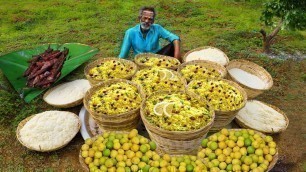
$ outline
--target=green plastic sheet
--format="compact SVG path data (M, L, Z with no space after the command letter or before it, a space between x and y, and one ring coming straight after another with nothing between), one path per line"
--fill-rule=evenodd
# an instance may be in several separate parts
M33 55L37 55L43 53L48 47L50 45L51 48L60 50L64 50L64 46L69 49L69 53L67 58L63 65L60 78L55 82L59 81L85 62L87 61L96 54L100 51L96 48L91 47L87 45L78 43L69 43L61 44L51 43L53 44L46 44L36 47L32 49L16 51L0 56L0 68L14 88L26 102L29 102L42 93L47 89L30 88L26 86L26 79L23 74L30 64L27 61L31 59Z

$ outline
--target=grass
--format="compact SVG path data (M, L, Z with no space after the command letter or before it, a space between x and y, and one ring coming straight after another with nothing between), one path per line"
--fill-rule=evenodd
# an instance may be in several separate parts
M125 30L138 23L137 17L139 7L146 5L152 5L156 7L157 13L156 23L160 24L169 30L179 35L182 41L182 55L193 48L209 45L214 46L224 51L231 60L243 58L254 62L264 67L274 77L274 87L267 95L271 99L293 101L299 99L296 93L286 94L290 88L299 88L297 82L305 83L306 74L302 72L305 67L305 59L300 62L271 59L266 55L261 53L262 47L262 39L259 31L262 27L271 33L271 28L265 28L259 18L264 0L222 0L188 1L179 0L174 3L165 0L151 1L139 0L121 1L117 0L111 1L83 0L84 1L64 0L49 1L35 0L24 1L20 0L8 1L0 0L0 41L0 55L22 49L27 49L42 44L55 42L56 43L77 42L87 44L100 49L99 54L94 58L118 56ZM54 108L43 102L41 96L30 103L25 103L13 89L1 72L0 75L0 122L3 128L9 128L9 132L14 131L21 120L33 114ZM306 53L306 32L290 31L282 30L276 38L272 49L275 53L286 52L287 54ZM35 167L35 163L31 162L36 160L42 164L46 159L56 163L62 158L63 152L51 153L49 159L36 153L23 153L21 159L30 159L28 164L13 163L6 166L8 172L18 168L22 171L26 171L31 167ZM68 81L80 78L84 78L83 73L84 64L69 75L62 81ZM54 171L54 166L49 164L37 166L37 171ZM11 145L0 142L0 150L6 149ZM7 138L6 134L0 133L0 138ZM0 162L3 162L6 157L0 155ZM288 69L296 71L295 76ZM65 159L66 164L72 163ZM75 167L71 167L69 170L73 171Z

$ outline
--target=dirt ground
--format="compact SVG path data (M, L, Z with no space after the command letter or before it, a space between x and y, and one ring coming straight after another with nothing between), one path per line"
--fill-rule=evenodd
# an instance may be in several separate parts
M276 71L280 72L274 80L274 84L272 89L264 93L257 98L256 99L276 106L285 112L290 122L287 130L279 134L272 135L277 144L279 153L279 160L271 172L298 172L306 170L306 155L305 157L306 149L305 139L306 135L305 119L306 113L306 101L305 82L301 78L301 74L305 73L305 60L300 62L289 61ZM15 134L15 129L6 124L0 124L0 171L78 171L82 171L78 158L79 149L83 141L81 134L79 132L76 136L67 146L57 151L49 153L39 153L29 150L21 145L17 140ZM81 105L69 110L78 114L82 106ZM286 85L280 85L284 83Z

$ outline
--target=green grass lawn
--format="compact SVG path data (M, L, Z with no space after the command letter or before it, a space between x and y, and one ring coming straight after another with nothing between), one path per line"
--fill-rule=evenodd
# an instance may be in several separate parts
M259 19L261 12L263 0L179 0L171 2L167 0L155 0L151 1L145 0L129 0L125 1L119 0L109 1L81 0L46 0L16 0L8 1L0 0L0 56L13 51L31 48L42 44L76 42L90 45L101 50L94 58L118 56L125 30L137 24L138 9L144 5L152 5L156 7L157 13L156 23L160 24L169 30L179 35L182 41L182 55L195 48L208 45L217 47L225 52L230 59L242 58L254 61L268 70L274 79L274 87L267 95L259 98L266 100L283 100L289 89L296 88L298 93L289 93L288 100L294 101L302 90L298 85L305 82L305 59L299 62L289 60L289 62L275 59L269 59L267 55L261 53L262 40L259 31L262 27L270 32L271 28L266 28ZM44 103L41 96L26 104L11 87L4 75L0 72L0 117L1 129L9 128L0 134L0 138L5 138L5 134L12 132L21 120L32 114L54 108ZM272 49L276 54L282 52L289 54L299 53L305 56L306 50L306 32L282 30L276 38ZM51 161L39 170L44 171L52 171L56 165L52 164L57 162L63 156L64 152L49 154L56 158L46 158L46 155L28 152L17 156L20 163L7 165L4 169L11 169L11 166L21 166L19 171L35 168L31 163L24 165L20 159L41 162L46 159ZM63 80L67 81L79 78L84 78L83 71L83 65ZM9 145L0 141L0 149ZM9 158L0 155L0 163ZM66 150L78 149L78 145L74 147ZM69 169L73 171L75 165ZM295 72L290 74L289 69ZM13 144L20 146L18 142Z

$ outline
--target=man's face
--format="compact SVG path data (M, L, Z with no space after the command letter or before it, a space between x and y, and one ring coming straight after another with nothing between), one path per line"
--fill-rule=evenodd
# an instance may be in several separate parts
M154 13L151 11L143 11L142 16L140 19L141 27L144 30L149 30L151 25L154 23Z

